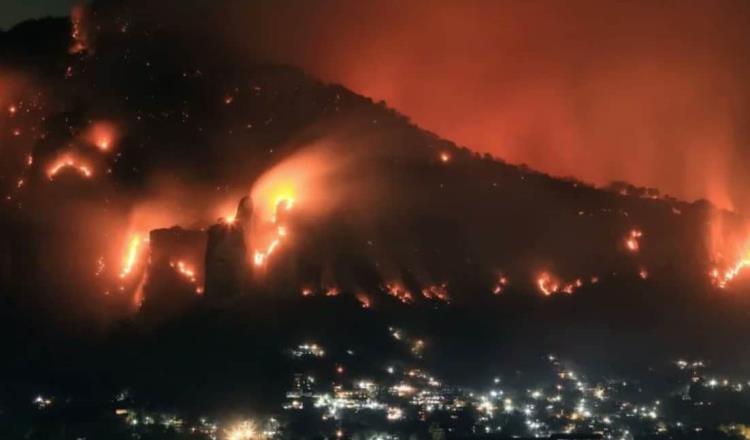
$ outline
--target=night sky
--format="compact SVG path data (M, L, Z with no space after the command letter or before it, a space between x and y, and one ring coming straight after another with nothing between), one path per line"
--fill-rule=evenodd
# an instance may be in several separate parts
M0 3L3 12L0 16L0 29L7 29L20 22L27 19L48 16L58 16L67 15L70 8L77 0L1 0Z

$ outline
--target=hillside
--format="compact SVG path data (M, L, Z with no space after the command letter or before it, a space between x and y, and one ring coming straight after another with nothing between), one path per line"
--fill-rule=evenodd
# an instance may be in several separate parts
M614 345L620 360L637 362L692 351L745 363L750 359L730 342L748 332L748 305L743 285L745 220L702 201L685 202L620 183L605 189L551 176L470 151L417 127L396 111L336 85L322 83L293 67L274 65L219 45L211 36L186 33L139 16L118 2L102 2L73 21L52 19L24 23L0 35L0 123L0 187L7 196L1 209L0 274L9 350L18 355L7 371L53 381L57 374L75 376L78 362L97 364L108 380L141 380L170 394L198 370L207 371L220 395L242 377L275 369L273 338L289 343L310 334L371 350L373 358L387 353L388 326L396 324L423 335L435 348L424 358L453 376L515 355L561 350L606 362ZM203 291L206 231L241 228L248 261L241 261L242 252L218 265L247 264L242 287L213 304ZM176 243L156 247L152 231L175 226ZM230 220L243 196L250 196L253 212ZM57 369L44 363L72 353L80 357ZM28 348L24 335L30 331L50 343ZM172 378L150 375L152 364L169 371ZM202 347L196 362L195 341ZM279 209L290 211L282 222Z

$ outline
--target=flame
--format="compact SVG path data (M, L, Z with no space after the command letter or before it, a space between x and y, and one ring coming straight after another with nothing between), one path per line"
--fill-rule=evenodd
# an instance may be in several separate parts
M440 157L441 162L446 163L450 161L451 159L451 158L450 154L446 152L442 152L439 157Z
M628 251L636 253L640 250L640 239L643 235L641 231L636 229L632 229L628 234L625 239L625 245Z
M55 161L48 167L47 174L49 180L53 180L61 171L67 168L75 170L82 176L89 179L93 174L92 167L71 154L67 154Z
M389 295L395 297L401 302L405 304L409 304L414 302L414 296L402 286L398 283L390 283L385 285L386 291Z
M574 281L563 286L562 290L564 293L571 294L578 288L579 288L583 285L582 280L579 278Z
M196 272L193 266L189 264L182 260L179 260L175 262L170 262L170 266L179 274L185 278L188 281L193 284L197 284ZM196 286L195 290L197 294L203 294L203 286Z
M100 121L92 124L86 131L84 135L85 140L94 146L102 152L110 152L119 137L118 129L113 123L105 121Z
M447 289L447 285L444 283L440 285L433 285L422 289L423 296L427 299L432 299L447 302L449 301L449 298Z
M558 292L559 288L559 284L555 281L553 281L552 277L548 273L544 272L539 275L536 281L539 289L545 296L549 296L554 293Z
M265 250L255 250L253 258L254 264L257 266L262 266L280 245L282 240L287 236L287 230L285 225L277 224L281 221L280 218L281 213L290 211L294 203L294 198L286 194L279 194L274 199L276 204L270 219L275 231L275 235L267 246Z
M723 289L726 288L729 283L736 278L748 267L750 267L750 252L745 256L737 261L728 268L724 270L721 270L715 267L711 270L709 274L713 284L719 288Z
M724 289L743 272L750 266L750 225L745 223L739 227L732 227L728 219L719 212L715 212L709 224L708 245L712 266L708 273L711 282L716 288Z
M77 5L72 8L70 17L72 29L71 34L71 45L68 51L72 54L78 54L89 50L89 38L85 28L86 10L83 5Z
M196 282L195 272L194 268L190 265L181 260L176 261L178 262L170 262L170 266L192 283Z
M497 282L493 288L492 292L494 293L492 294L498 295L503 292L508 285L509 284L509 280L506 276L502 275L501 274L498 278Z
M546 296L551 296L552 294L562 292L568 294L573 294L576 290L584 285L584 282L582 278L577 278L571 282L564 283L555 276L547 272L542 272L536 279L536 284L541 293ZM591 277L589 281L593 284L599 281L597 277Z
M357 295L356 293L356 298L360 303L362 308L363 308L367 309L372 307L372 302L371 298L367 295L363 293L358 293Z
M123 262L120 274L120 278L125 278L130 275L139 258L142 251L142 243L147 241L138 234L134 234L128 242L127 249Z

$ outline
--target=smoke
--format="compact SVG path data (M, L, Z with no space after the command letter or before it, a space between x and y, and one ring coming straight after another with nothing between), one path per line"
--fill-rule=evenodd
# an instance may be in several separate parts
M229 3L225 8L206 11L208 25L226 30L234 44L276 61L298 65L326 81L337 82L377 100L384 100L423 127L473 149L557 175L572 176L601 186L620 179L686 199L707 198L721 207L748 211L747 177L741 166L748 158L748 88L745 79L750 71L749 40L750 6L745 2L612 2L579 1L507 2L473 1L352 2L335 0L322 2L282 2Z

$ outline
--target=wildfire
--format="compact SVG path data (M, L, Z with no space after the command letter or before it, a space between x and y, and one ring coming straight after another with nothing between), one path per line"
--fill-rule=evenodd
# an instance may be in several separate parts
M72 54L76 54L84 52L89 49L89 43L87 34L84 27L84 21L86 17L86 11L83 5L75 5L71 11L71 23L72 27L71 38L72 42L69 51Z
M571 294L578 288L579 288L583 285L582 280L579 278L570 283L569 283L563 286L562 290L564 293Z
M546 296L550 296L550 295L559 291L559 284L555 281L553 281L552 277L548 273L544 272L536 279L539 290Z
M254 265L259 266L264 265L273 252L280 246L281 242L287 235L287 230L285 225L281 224L285 219L286 215L291 209L294 203L294 198L285 195L281 195L276 198L275 208L272 213L271 222L274 227L274 236L264 251L256 250L253 257Z
M142 245L146 240L136 233L129 241L120 274L120 278L126 278L133 270L140 256Z
M536 283L538 288L543 295L548 296L553 295L551 294L562 292L570 295L585 284L581 278L577 278L571 282L563 283L556 277L547 272L543 272L536 278ZM590 282L595 283L594 278L593 277Z
M642 279L646 279L649 277L649 273L648 272L645 268L641 268L639 272L639 277Z
M265 251L255 251L254 258L254 264L257 266L262 266L267 260L273 252L280 244L280 239L276 237L269 245Z
M640 239L642 236L642 232L636 229L632 229L628 234L625 239L625 245L628 251L635 253L640 250Z
M404 288L404 287L397 283L390 283L385 285L386 291L389 295L395 297L401 302L405 304L409 304L414 302L414 298L412 294Z
M501 275L498 278L497 282L492 290L493 294L498 295L502 293L508 285L509 283L508 277Z
M443 284L439 285L434 285L426 287L422 291L423 296L427 299L432 299L447 302L449 301L447 286L444 282Z
M195 274L195 270L191 266L180 260L179 261L170 263L170 266L175 269L178 273L182 275L191 282L196 282Z
M446 152L442 152L440 155L440 158L441 162L446 163L450 161L451 159L451 158L450 154Z
M332 286L327 289L325 293L325 296L330 297L334 297L339 295L340 293L340 291L338 287Z
M750 265L750 242L748 238L750 231L747 224L741 229L736 231L726 225L723 218L717 215L709 224L709 235L708 240L713 262L713 266L708 273L712 284L717 288L724 289L744 272Z
M47 171L48 180L53 180L60 172L67 168L73 169L86 178L90 178L93 174L92 168L87 164L72 155L65 155L51 164Z
M749 254L738 261L728 268L722 271L715 267L711 270L710 275L713 284L719 288L723 289L745 269L750 266L750 254Z
M372 307L372 302L369 296L363 293L358 293L357 295L356 293L356 298L360 303L361 307L367 309Z
M84 136L87 142L93 145L102 152L108 152L113 148L118 136L118 131L115 125L109 122L101 121L93 124L89 127Z

